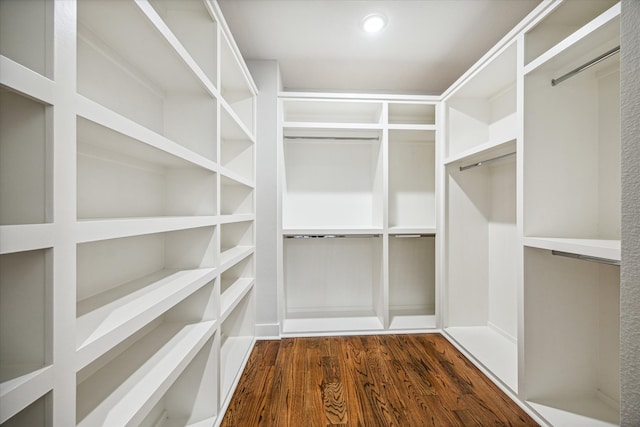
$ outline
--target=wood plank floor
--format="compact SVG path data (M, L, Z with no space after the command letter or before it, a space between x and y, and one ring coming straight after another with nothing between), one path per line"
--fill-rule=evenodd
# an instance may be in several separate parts
M537 424L440 334L417 334L413 335L398 335L298 338L290 338L277 341L258 341L252 353L221 425L225 427L266 426L290 427L335 426L396 426L405 427L428 426L536 426Z

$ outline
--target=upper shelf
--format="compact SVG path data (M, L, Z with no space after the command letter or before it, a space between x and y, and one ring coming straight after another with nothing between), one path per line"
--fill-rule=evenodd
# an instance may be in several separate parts
M382 103L373 101L333 100L320 100L286 99L282 101L283 121L287 123L324 123L374 125L380 125L382 122Z

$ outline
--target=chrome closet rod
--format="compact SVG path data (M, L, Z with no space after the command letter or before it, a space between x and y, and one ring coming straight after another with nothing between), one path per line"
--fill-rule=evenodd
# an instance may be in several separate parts
M619 52L621 46L617 46L601 55L588 62L561 76L556 79L551 79L551 85L554 86L566 80L600 62Z
M611 259L591 256L572 253L559 251L555 250L551 250L552 254L557 256L561 256L575 259L588 261L601 263L611 265L618 266L622 265L620 261Z
M379 234L330 234L308 235L303 234L299 235L287 235L283 237L290 239L324 239L345 238L368 238L379 237Z
M343 140L364 141L379 141L379 137L339 137L317 136L284 136L284 139L297 140L301 139L304 140Z
M512 152L504 155L499 156L486 160L464 166L462 166L458 169L461 171L464 171L472 168L480 166L506 158L512 156L516 154L516 152Z

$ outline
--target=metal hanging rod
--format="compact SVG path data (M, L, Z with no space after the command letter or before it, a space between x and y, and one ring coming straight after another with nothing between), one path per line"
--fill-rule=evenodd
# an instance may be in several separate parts
M513 153L510 153L499 156L486 160L464 166L462 166L458 169L461 171L464 171L475 167L482 166L486 164L494 162L508 157L512 156L516 154L516 152L511 152Z
M325 235L321 234L317 235L307 235L301 234L303 235L286 235L285 238L290 239L324 239L347 238L370 238L379 237L379 234L329 234Z
M552 254L557 256L561 256L575 259L588 261L601 263L610 265L619 266L621 265L621 261L617 260L610 259L572 253L552 250Z
M600 62L619 52L620 50L620 46L618 46L601 55L588 62L561 76L556 79L551 79L551 85L554 86L566 80Z
M352 137L316 136L284 136L284 139L295 140L326 140L349 141L378 141L381 139L378 137Z

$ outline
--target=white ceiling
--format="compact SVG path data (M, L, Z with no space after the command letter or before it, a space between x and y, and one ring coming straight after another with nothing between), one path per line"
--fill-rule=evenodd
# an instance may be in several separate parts
M284 88L290 90L307 90L388 93L440 94L524 17L539 4L540 0L281 0L218 0L224 16L245 59L275 59L279 61ZM359 28L362 17L374 12L382 12L388 17L388 25L380 34L367 34Z

